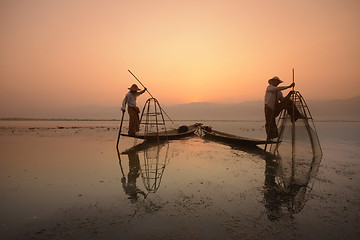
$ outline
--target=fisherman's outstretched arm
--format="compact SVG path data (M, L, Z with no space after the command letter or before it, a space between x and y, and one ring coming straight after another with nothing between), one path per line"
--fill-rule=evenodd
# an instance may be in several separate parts
M273 92L280 91L290 88L294 86L295 86L295 84L291 84L288 86L274 86L270 85L267 89L267 91Z
M145 89L139 92L138 91L138 95L140 95L144 93L147 89L145 87Z

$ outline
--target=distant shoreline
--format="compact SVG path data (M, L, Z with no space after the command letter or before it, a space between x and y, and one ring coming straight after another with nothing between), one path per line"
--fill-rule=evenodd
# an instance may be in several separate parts
M68 122L72 121L87 122L105 121L110 122L117 122L121 120L119 119L87 119L67 118L0 118L0 121L64 121ZM247 119L239 120L241 119L236 120L232 120L226 119L221 120L201 119L191 120L187 119L189 120L174 120L172 121L179 122L230 122L265 122L265 120L245 120ZM360 120L349 120L343 119L345 120L314 120L314 122L360 122ZM170 120L165 120L166 122L170 122ZM123 121L127 121L129 120L125 120Z

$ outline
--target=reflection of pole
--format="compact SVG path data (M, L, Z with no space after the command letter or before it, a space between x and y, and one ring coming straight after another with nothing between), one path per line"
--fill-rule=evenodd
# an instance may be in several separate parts
M294 91L294 69L292 69L293 80L293 84L292 91L293 91L292 96L293 103L292 116L292 157L294 161L295 153L295 114L295 107L296 95Z
M125 178L125 176L122 165L120 155L119 149L117 147L117 151L119 163L121 172L122 172L123 178Z

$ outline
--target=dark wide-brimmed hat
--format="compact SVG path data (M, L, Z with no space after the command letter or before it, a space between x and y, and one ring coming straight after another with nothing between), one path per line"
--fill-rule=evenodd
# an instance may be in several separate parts
M268 83L272 85L276 84L281 83L284 81L280 80L280 78L276 76L274 76L274 77L268 80Z
M131 91L136 91L140 90L136 84L134 84L129 88L127 88Z

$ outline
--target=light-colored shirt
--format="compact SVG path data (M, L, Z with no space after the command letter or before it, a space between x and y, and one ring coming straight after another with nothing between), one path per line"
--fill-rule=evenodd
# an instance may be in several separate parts
M122 108L124 111L127 103L128 105L128 106L132 107L136 107L136 101L137 97L145 92L145 90L143 90L139 92L132 92L130 91L126 94L124 99L123 100L122 104Z
M287 87L278 87L271 85L269 85L266 89L264 101L265 105L267 105L269 108L274 109L275 107L275 103L276 101L280 101L283 99L283 95L281 91L287 89Z

